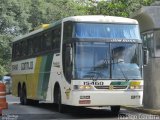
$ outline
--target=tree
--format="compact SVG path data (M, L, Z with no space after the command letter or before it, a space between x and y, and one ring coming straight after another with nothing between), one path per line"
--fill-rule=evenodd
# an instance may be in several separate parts
M24 33L26 33L30 28L30 23L27 22L28 16L29 18L29 14L28 7L29 7L27 2L28 0L24 2L25 1L21 2L21 0L0 0L0 7L1 5L0 10L0 33L3 34L7 34L18 35Z
M10 70L10 65L11 67L10 61L11 63L10 59L11 61L11 40L12 36L4 35L0 35L0 75L2 75L7 74Z
M130 14L135 11L142 7L143 5L146 6L151 4L154 0L113 0L109 1L101 1L96 4L93 3L91 7L88 8L89 14L100 14L104 15L117 16L129 17Z
M30 24L27 20L29 16L29 10L26 2L29 2L27 1L15 0L0 0L0 75L3 75L9 72L10 71L11 51L11 39L13 39L13 37L18 35L23 34L29 31L31 25Z
M87 11L85 11L85 6L83 6L79 3L78 3L73 0L37 0L32 0L30 12L31 13L29 18L29 22L32 23L32 28L34 28L44 23L50 23L52 22L68 16L70 16L86 14Z

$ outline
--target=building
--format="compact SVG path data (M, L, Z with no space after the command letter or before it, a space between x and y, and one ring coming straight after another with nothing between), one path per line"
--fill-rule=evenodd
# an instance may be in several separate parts
M133 18L138 20L139 21L141 34L143 40L144 46L148 48L149 52L149 62L147 66L144 66L144 95L143 99L144 107L146 108L159 109L160 107L160 2L156 2L151 5L152 6L147 6L143 7L139 10L130 16Z

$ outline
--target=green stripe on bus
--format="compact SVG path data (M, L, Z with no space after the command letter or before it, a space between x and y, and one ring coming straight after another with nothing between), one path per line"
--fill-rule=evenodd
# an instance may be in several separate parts
M111 82L110 86L111 85L120 85L125 86L129 85L130 82L129 81L125 81L123 82L119 81L117 82Z
M48 88L49 79L50 77L50 73L52 64L53 56L53 52L52 54L48 54L48 55L42 57L41 67L40 68L39 79L38 88L37 92L40 99L45 99L46 97L47 92Z
M33 88L30 89L33 89L32 92L33 99L35 96L35 99L39 99L37 92L38 88L39 78L40 77L39 74L42 61L42 57L37 57L36 59L36 63L34 73L35 74L31 77L33 77L32 80L35 79L33 82Z

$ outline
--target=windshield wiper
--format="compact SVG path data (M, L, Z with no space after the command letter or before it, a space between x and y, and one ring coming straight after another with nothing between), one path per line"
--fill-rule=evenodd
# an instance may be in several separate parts
M129 80L122 69L120 65L118 63L118 66L123 76L126 80L126 81L130 81Z
M119 68L123 76L126 80L126 81L130 81L129 80L127 77L119 64L121 62L123 61L120 61L120 62L119 62L114 63L113 61L113 64L117 64L117 65Z

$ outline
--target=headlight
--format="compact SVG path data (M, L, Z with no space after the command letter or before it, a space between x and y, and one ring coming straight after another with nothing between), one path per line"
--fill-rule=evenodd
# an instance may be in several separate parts
M129 89L134 90L136 89L141 90L143 89L143 86L140 81L131 81L130 84Z
M74 90L89 90L93 89L93 86L89 85L74 85Z

